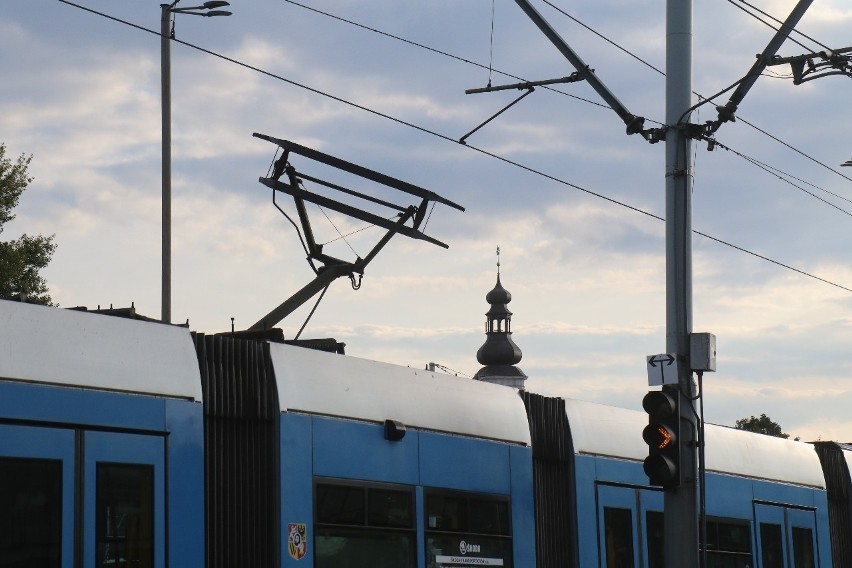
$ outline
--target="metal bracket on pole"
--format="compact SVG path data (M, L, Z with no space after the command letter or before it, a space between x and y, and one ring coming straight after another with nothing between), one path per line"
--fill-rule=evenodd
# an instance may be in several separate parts
M757 59L751 68L739 84L727 103L716 107L718 114L717 120L707 122L705 134L712 135L726 122L735 122L735 114L739 105L761 74L773 59L783 43L788 37L810 6L813 0L800 0L796 6L765 48L762 53L757 55Z
M644 129L645 117L633 115L625 106L606 86L595 74L593 70L577 55L565 41L536 9L530 4L529 0L515 0L524 12L560 52L582 76L597 93L622 120L626 126L626 135L639 134L650 143L655 143L665 138L660 134L659 129Z
M259 182L273 190L273 202L277 191L293 197L304 237L308 260L313 268L315 260L323 265L314 269L316 274L314 279L250 327L247 331L261 331L270 329L338 278L348 275L356 289L355 275L363 276L365 268L394 235L399 234L448 248L446 244L423 233L420 229L430 203L441 203L464 212L463 207L428 190L369 169L300 145L293 142L255 133L254 136L273 143L283 150L281 157L274 163L270 178L259 177ZM323 245L316 243L305 203L311 203L386 229L386 233L364 258L358 258L352 263L323 254ZM347 188L298 171L290 162L291 155L297 155L419 198L419 205L402 205ZM397 220L391 220L378 214L305 189L304 180L393 212ZM287 182L279 179L286 174Z
M771 66L789 63L792 71L794 84L798 85L811 80L833 75L843 75L852 77L852 56L846 54L852 52L852 47L835 50L829 50L789 57L774 56L766 65Z
M467 138L479 130L498 116L519 102L534 91L536 86L543 86L555 84L570 83L579 81L583 79L583 74L578 71L568 76L555 79L523 82L505 85L493 86L489 83L486 87L482 88L466 89L465 94L474 94L491 92L514 89L522 90L526 91L493 115L463 136L459 139L459 143L464 144Z

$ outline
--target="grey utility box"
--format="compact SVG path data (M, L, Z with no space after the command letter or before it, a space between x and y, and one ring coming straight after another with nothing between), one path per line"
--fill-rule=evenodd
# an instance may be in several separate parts
M695 371L712 372L716 372L716 336L711 333L692 333L690 336L690 356L691 370Z

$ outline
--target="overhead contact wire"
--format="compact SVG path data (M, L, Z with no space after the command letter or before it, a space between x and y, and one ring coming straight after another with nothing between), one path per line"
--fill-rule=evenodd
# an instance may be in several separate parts
M744 7L739 5L733 0L727 0L730 4L739 9L750 16L754 18L773 30L778 31L778 29L770 23L766 21L758 16L750 12ZM788 36L788 40L798 45L807 51L811 51L811 49L793 38Z
M777 18L744 0L737 0L752 9L769 18L783 26L783 22ZM793 27L792 31L814 43L830 51L831 49L826 45L798 30Z
M818 165L841 177L852 182L852 178L846 175L800 150L770 133L760 128L738 115L736 119L751 127L759 132ZM614 46L636 60L662 76L666 75L664 71L638 56L569 14L563 10L555 6L547 0L543 1L564 15L590 31L602 39ZM710 100L725 93L739 83L739 81L732 86L714 95L708 99L699 93L693 91L693 94L705 100ZM824 45L819 42L794 29L798 33L819 44ZM810 51L809 48L802 46L806 49Z
M408 127L467 148L542 177L601 199L657 220L666 221L663 217L649 212L637 207L588 189L512 160L472 145L459 143L456 139L361 105L283 77L190 43L173 38L173 41L221 59L319 95ZM694 233L729 247L841 289L852 292L852 289L764 256L721 239L693 229ZM160 32L103 13L67 0L59 0L60 2L155 35L160 36Z

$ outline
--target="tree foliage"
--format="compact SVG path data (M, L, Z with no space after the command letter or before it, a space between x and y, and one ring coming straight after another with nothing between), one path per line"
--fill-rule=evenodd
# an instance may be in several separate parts
M8 241L0 241L0 297L26 296L29 301L49 305L53 305L46 282L40 272L50 261L56 247L53 235L47 237L42 235L30 236L23 234L20 238ZM0 234L5 224L15 218L12 211L18 204L21 195L26 189L33 178L28 175L28 168L32 157L21 155L14 161L6 157L6 145L0 142Z
M768 435L783 438L789 438L789 434L784 433L780 425L773 421L765 414L761 414L760 417L750 416L752 417L740 419L735 422L735 427L738 429Z

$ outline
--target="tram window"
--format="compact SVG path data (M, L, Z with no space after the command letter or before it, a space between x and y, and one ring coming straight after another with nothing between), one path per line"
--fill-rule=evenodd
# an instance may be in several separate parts
M662 512L650 511L646 511L646 525L648 556L648 564L649 568L665 568L664 559L664 517Z
M748 522L735 519L707 519L707 568L749 568L753 565L751 555L751 535ZM665 567L664 550L665 542L663 520L663 514L656 511L647 511L645 524L648 540L648 568L661 568Z
M716 550L735 553L751 553L751 546L749 524L747 521L735 521L707 520L709 549L710 551L715 544Z
M365 487L338 485L319 485L317 489L317 499L316 503L317 515L317 522L324 524L334 524L363 526L365 522Z
M781 525L766 523L761 523L760 527L762 564L763 568L783 568L782 532Z
M368 493L369 498L368 511L368 526L385 527L411 528L413 524L413 514L411 502L411 492L406 490L388 490L376 488L371 488Z
M814 568L813 537L811 529L798 527L793 527L792 530L794 557L794 568Z
M427 529L434 529L446 531L458 531L465 532L468 528L468 513L467 500L463 497L451 495L439 495L432 494L427 497L426 502L426 517L427 521L426 525Z
M502 535L506 535L510 534L509 511L508 502L503 500L470 499L470 531L474 533Z
M431 568L469 564L497 565L512 568L512 545L509 501L507 497L428 489L424 492L426 537L426 565Z
M607 568L633 568L634 564L632 513L630 509L604 507L604 514L605 546L606 548Z
M59 568L61 564L62 464L60 460L4 458L0 461L0 520L0 568Z
M316 521L314 550L316 567L357 568L364 566L379 568L399 568L414 567L416 563L416 542L414 516L413 493L412 488L371 484L336 483L317 483L315 490Z
M415 542L413 534L401 534L366 531L348 531L344 529L333 529L317 527L315 538L315 567L320 568L360 568L369 566L371 568L413 568L415 564Z
M718 519L707 519L707 568L749 568L752 564L750 527L748 521Z
M707 519L707 568L749 568L753 566L751 550L751 539L749 523L745 521L730 519ZM646 522L649 568L664 568L664 528L663 513L648 511L646 515Z
M135 568L152 568L154 560L154 498L154 468L149 465L98 463L96 473L96 566L101 567L131 566Z

